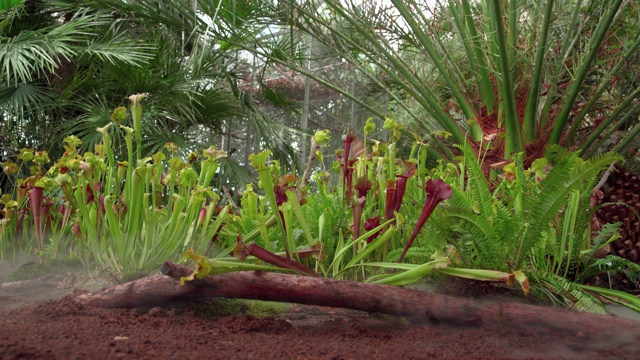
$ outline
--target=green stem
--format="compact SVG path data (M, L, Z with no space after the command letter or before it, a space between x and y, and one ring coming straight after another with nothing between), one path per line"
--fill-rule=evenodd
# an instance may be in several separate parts
M488 70L488 64L484 55L483 48L480 42L481 38L478 34L475 24L470 5L468 0L462 0L462 7L465 19L466 26L472 40L477 62L477 70L480 75L482 86L479 90L484 97L483 103L486 105L488 114L493 114L496 101L494 92L494 88Z
M557 99L556 95L556 91L558 88L561 71L565 69L565 64L569 55L569 51L577 40L581 31L583 24L580 24L580 19L582 0L578 0L574 5L574 7L571 18L569 28L565 35L561 49L558 53L560 57L555 62L555 67L553 71L553 74L548 82L549 89L548 89L545 102L539 118L539 124L538 128L542 131L546 131L547 123L549 119L549 115L553 102Z
M621 5L623 0L613 0L613 5L611 5L609 11L601 22L599 22L594 35L589 45L590 49L582 61L575 79L570 85L566 99L564 99L564 105L560 111L556 119L547 144L559 144L560 140L565 128L572 109L580 91L579 91L591 65L596 56L601 44L605 37L617 12Z
M628 106L640 95L640 86L633 93L626 97L626 99L603 121L592 131L590 131L590 135L580 148L581 151L585 152L585 156L598 149L602 142L600 142L589 151L586 151L601 135L618 116ZM619 128L616 126L607 133L602 139L605 140L609 139L611 134ZM621 120L626 121L628 117L636 113L633 111L629 111Z
M535 64L526 106L523 124L523 129L526 141L530 142L536 139L536 115L538 110L539 92L540 86L542 79L542 71L545 55L547 51L547 39L549 32L549 27L551 20L554 0L548 0L545 7L545 11L542 28L540 32L540 37L537 48L535 58Z
M502 19L502 12L500 0L491 0L489 4L491 8L493 22L496 32L496 39L499 55L500 75L502 79L502 95L504 99L506 107L505 129L508 136L506 141L505 156L510 157L513 153L522 152L524 147L519 121L517 114L515 95L513 89L510 66L508 56L507 45L504 26Z
M270 171L269 167L264 167L258 170L258 175L261 182L266 195L269 201L272 215L275 217L283 234L286 234L286 230L285 225L282 220L279 214L279 210L277 205L276 198Z
M448 69L443 62L443 60L439 53L435 51L433 44L428 35L423 30L423 25L416 22L416 15L410 11L403 0L391 0L404 19L412 30L414 35L416 36L423 48L425 50L447 84L449 89L455 97L458 104L461 108L466 118L469 119L475 117L475 113L469 102L462 94L455 80L450 74ZM478 125L472 126L472 133L479 138L481 132Z
M515 73L517 60L517 55L518 33L517 26L519 19L519 14L517 10L518 2L517 0L512 0L508 2L509 4L509 19L508 17L509 25L509 63L511 67L511 72Z
M286 191L288 202L291 204L293 212L297 219L300 226L303 230L304 234L307 239L308 245L313 245L314 241L313 236L312 236L307 222L305 217L297 194L292 191L288 190Z
M600 99L603 92L610 89L609 86L617 73L627 62L632 55L634 55L640 46L640 31L634 35L637 39L633 45L628 49L623 57L609 73L600 85L587 104L576 118L567 135L567 142L571 141L582 124L587 115L591 110L594 104L596 104Z

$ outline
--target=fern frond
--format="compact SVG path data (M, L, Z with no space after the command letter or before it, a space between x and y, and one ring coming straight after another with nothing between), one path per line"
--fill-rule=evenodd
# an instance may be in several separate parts
M472 209L473 205L472 200L465 192L461 190L456 187L452 187L452 197L447 200L447 204L451 207L455 208L468 209Z
M456 219L463 233L464 239L469 241L472 248L471 253L477 256L466 257L465 261L476 260L481 267L503 270L506 270L506 259L510 258L514 247L509 244L512 240L511 235L504 232L503 224L499 221L491 221L483 216L474 214L470 211L465 209L449 209L448 216ZM496 217L493 219L500 219Z
M449 208L447 214L447 216L463 220L462 227L470 232L475 236L476 236L478 241L488 241L494 239L494 229L489 221L484 216L473 214L470 210L463 209Z
M426 247L417 247L411 246L407 251L405 255L405 262L415 264L420 263L424 263L429 261L431 254ZM398 248L390 251L387 256L387 262L393 262L397 261L403 250L403 248Z
M623 158L615 153L600 154L585 161L578 158L576 153L571 153L566 159L556 159L557 163L540 184L540 192L532 197L530 204L534 207L527 221L531 226L519 247L514 265L518 268L533 246L540 241L542 232L547 229L549 224L564 205L569 193L575 189L580 189L584 182L594 178L599 172L613 163ZM558 153L564 154L566 152L558 150Z
M621 201L618 201L614 202L609 202L603 203L599 205L595 208L595 212L596 211L607 206L621 206L626 207L631 211L632 211L638 220L640 220L640 213L632 206L625 202Z
M467 185L466 190L472 195L472 202L474 206L483 216L488 217L492 216L492 198L487 181L485 177L473 151L467 146L460 146L464 154L464 159L467 172Z
M575 281L581 283L598 274L609 271L614 271L616 272L629 271L640 275L640 265L628 260L615 255L609 255L609 256L594 261L583 269Z
M513 249L515 244L519 242L523 232L525 231L524 220L521 213L520 214L510 205L515 205L510 203L506 205L501 202L496 202L494 205L494 211L496 215L490 221L493 227L497 229L496 234L502 235L494 240L499 242L501 246L509 246L510 249Z
M577 152L573 152L568 149L565 148L557 145L551 145L547 150L547 152L554 162L564 161L568 160L571 156L576 155L577 155Z
M541 285L548 289L550 291L564 298L566 302L570 304L577 309L594 313L607 314L609 313L601 302L587 291L581 289L572 282L562 277L553 274L546 273L542 274L537 274L536 280L541 282Z
M597 251L611 242L616 240L619 236L619 228L621 223L610 223L604 225L593 240L593 244L590 250L587 254L582 260L583 266L589 266L591 263Z

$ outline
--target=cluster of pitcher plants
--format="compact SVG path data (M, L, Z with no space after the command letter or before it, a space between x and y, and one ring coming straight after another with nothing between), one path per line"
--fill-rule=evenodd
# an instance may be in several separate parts
M4 194L1 199L3 216L0 237L0 255L5 257L19 250L32 249L44 256L53 256L70 251L73 255L107 266L116 272L131 272L149 270L165 260L206 239L210 239L219 223L213 219L219 197L208 185L218 169L217 159L225 154L211 147L200 154L192 153L184 162L177 154L178 149L172 144L167 144L163 150L149 157L141 157L140 150L141 95L132 95L130 112L134 128L121 125L128 117L127 108L117 108L112 115L112 122L99 129L102 140L91 152L78 153L82 143L75 135L64 139L64 154L55 163L51 162L46 152L22 149L16 163L4 163L3 168L15 183L13 194ZM112 141L115 135L123 138L125 144L117 159Z
M640 271L637 265L614 256L596 256L597 251L618 238L616 225L607 225L597 234L589 227L596 207L592 192L602 170L622 159L611 152L586 159L559 147L550 149L548 159L540 158L526 169L521 155L515 154L513 161L497 169L486 169L468 145L460 146L457 161L427 168L427 144L417 137L406 159L402 159L396 145L403 131L402 125L387 117L383 126L390 136L386 143L370 138L377 125L369 118L364 128L364 149L359 154L351 148L356 137L349 129L344 136L344 147L329 155L327 131L320 131L313 136L309 168L302 174L288 174L268 150L248 157L258 176L256 183L235 187L238 199L212 186L225 153L213 147L185 155L171 142L150 157L141 157L141 95L132 95L130 108L115 108L110 123L98 129L102 140L92 151L83 151L82 143L75 135L64 138L65 153L53 163L46 152L22 149L16 161L1 164L15 185L12 192L1 196L0 256L7 257L18 251L31 250L44 257L72 255L117 272L151 271L167 260L191 259L197 264L190 278L241 270L279 271L403 286L416 283L429 276L446 275L492 282L546 297L563 304L598 312L607 312L599 299L604 298L640 311L640 301L627 293L585 285L591 276L604 271Z

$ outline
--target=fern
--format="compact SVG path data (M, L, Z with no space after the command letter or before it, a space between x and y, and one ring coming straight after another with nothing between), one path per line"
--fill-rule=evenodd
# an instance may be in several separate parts
M583 282L598 274L609 271L618 271L616 272L628 271L640 275L640 265L637 264L629 260L614 255L610 255L604 258L595 260L587 266L580 273L575 282Z
M576 190L572 190L569 195L568 203L564 211L564 215L562 218L562 222L559 227L562 231L560 235L561 239L560 244L555 246L555 252L554 257L558 260L562 260L566 258L564 265L558 268L556 274L564 268L563 276L566 277L571 272L575 272L577 260L580 256L581 244L578 240L579 236L577 233L582 224L577 224L577 219L580 212L580 191Z
M548 225L561 208L569 192L565 187L565 181L571 174L572 169L571 160L575 160L575 155L570 159L564 159L556 164L553 168L541 182L539 192L528 198L526 207L530 209L529 215L525 222L531 226L522 238L518 248L515 260L515 267L519 267L531 248L540 241L542 232L548 229Z
M447 212L448 216L457 220L463 233L471 234L470 239L473 246L474 260L476 267L506 270L516 248L526 229L524 222L527 207L525 201L527 182L521 157L516 157L516 182L502 181L492 195L490 191L479 165L465 156L465 162L468 174L467 192L455 189L452 197L449 201L450 207Z
M429 252L429 249L426 247L410 247L405 256L405 263L421 264L429 261L430 257L433 252ZM401 254L404 248L397 248L390 251L387 256L387 262L393 262L397 261Z
M589 205L591 197L591 191L596 181L596 177L594 177L585 184L580 194L578 209L575 219L575 237L572 248L569 249L569 257L570 263L569 272L575 273L583 257L583 252L592 248L594 254L598 245L592 246L591 229L591 220L593 217L594 212L593 208Z
M512 186L509 196L512 200L511 202L513 206L514 214L514 219L519 222L524 219L524 215L527 210L525 207L526 202L525 198L527 191L527 179L524 173L524 166L522 157L519 153L515 158L515 182Z
M486 179L474 155L468 147L461 147L465 155L464 160L467 178L466 192L454 188L452 198L448 200L449 206L446 216L457 219L462 232L471 234L471 240L476 261L478 266L504 269L505 265L504 261L507 253L505 244L509 237L505 236L504 229L514 229L509 222L505 222L505 216L509 214L507 208L496 208L501 205L501 200L494 198L491 193Z
M593 244L590 250L587 254L582 260L583 266L586 267L590 265L597 251L601 248L605 246L612 241L616 240L619 236L619 227L621 223L606 224L602 227L593 241Z
M543 287L547 289L552 293L556 294L562 297L565 302L580 310L588 311L593 313L608 314L608 312L602 303L595 297L588 292L579 288L572 282L560 276L548 273L537 273L534 279Z
M506 249L501 246L502 237L496 231L497 228L494 223L490 223L484 216L478 215L467 209L449 209L448 216L455 218L459 221L461 229L464 233L470 234L473 251L476 255L477 265L484 268L504 268L504 260L507 253Z
M540 182L537 177L541 175L533 169L525 170L521 157L517 155L510 173L515 175L514 179L501 181L492 194L480 167L469 149L463 146L466 187L455 189L446 209L446 217L455 220L455 230L461 233L457 246L464 262L478 268L502 270L507 267L509 271L530 269L527 273L539 294L582 310L599 313L608 313L602 303L593 295L596 291L580 283L597 273L611 270L640 272L640 266L622 258L614 257L593 261L596 251L610 241L616 230L614 226L605 226L592 244L590 224L595 209L589 206L591 191L597 179L598 174L612 163L621 160L620 156L610 153L595 156L586 161L581 159L578 154L556 146L551 149L554 166ZM568 277L577 279L573 283Z
M590 190L594 185L596 178L594 177L583 186L583 190L573 190L570 192L568 204L565 209L561 224L559 224L559 228L563 229L561 234L562 238L568 241L557 248L558 256L565 259L564 276L576 273L583 257L583 252L592 248L591 243L591 221L593 214L593 209L589 205L591 194ZM593 248L594 252L598 248Z
M494 237L495 233L495 229L489 221L484 217L472 213L468 210L459 208L457 209L449 209L448 215L463 220L463 224L464 228L475 236L478 241L488 241Z
M586 161L581 160L575 152L566 156L566 151L554 146L556 164L541 183L539 192L532 197L528 204L533 209L526 222L530 224L530 229L523 238L517 252L514 266L518 269L532 248L542 239L541 233L547 229L549 224L564 205L569 193L573 190L582 188L585 182L592 180L599 172L613 163L622 159L618 154L610 153L597 155Z
M525 170L521 157L516 156L513 171L515 178L501 182L492 194L479 166L467 149L463 148L467 182L465 190L455 189L446 209L447 217L454 219L462 235L458 247L465 263L472 263L474 267L513 271L524 267L525 263L533 266L530 275L538 278L541 291L551 297L558 296L576 308L601 313L607 313L602 304L578 283L567 280L566 276L576 276L579 271L593 271L592 267L586 267L597 248L601 246L611 232L608 227L596 240L595 250L584 252L591 248L590 221L594 210L589 207L591 191L599 172L621 158L613 153L596 156L585 162L576 154L555 146L552 151L555 164L542 181L538 181L536 174Z
M492 207L492 202L491 195L487 181L480 167L472 150L467 146L461 147L464 154L464 160L467 172L467 183L466 190L471 196L471 204L473 209L478 211L482 216L489 217L493 216Z
M309 198L307 203L303 208L308 223L312 234L320 234L318 219L324 214L324 222L323 237L322 241L324 246L323 249L325 256L324 265L327 266L334 255L337 245L338 237L337 229L344 228L346 225L348 215L339 197L323 196L319 194L315 194Z
M631 211L632 211L638 220L640 220L640 214L634 207L623 201L617 201L615 202L608 202L600 204L595 210L596 211L607 206L621 206L626 207Z

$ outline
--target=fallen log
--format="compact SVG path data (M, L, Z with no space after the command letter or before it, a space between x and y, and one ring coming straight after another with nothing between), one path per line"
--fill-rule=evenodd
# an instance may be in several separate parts
M640 341L640 322L612 316L594 314L549 307L545 307L514 302L500 302L496 301L480 302L452 296L424 292L392 286L285 274L246 271L212 276L193 280L189 284L196 288L197 296L254 299L345 308L401 316L420 321L426 321L435 324L478 326L484 323L500 323L523 333L550 330L568 331L575 334L596 335L618 329L623 329ZM162 273L176 279L188 276L193 271L186 267L167 262L161 268Z
M579 336L599 337L616 332L616 336L626 336L630 342L640 341L640 322L609 315L601 315L551 307L545 307L514 302L489 301L485 302L473 301L469 299L390 286L369 284L351 281L254 271L235 272L196 279L183 286L179 285L179 279L192 274L189 268L166 261L161 270L164 275L154 275L95 294L85 294L78 299L83 303L100 307L133 307L157 303L175 298L206 298L219 297L263 300L345 308L401 316L418 321L459 326L503 325L523 334L551 331Z
M159 275L152 275L96 292L83 293L74 297L75 301L82 304L96 307L107 308L132 308L157 305L176 299L188 297L195 293L195 288L188 284L180 285L179 281L167 276L158 274Z

